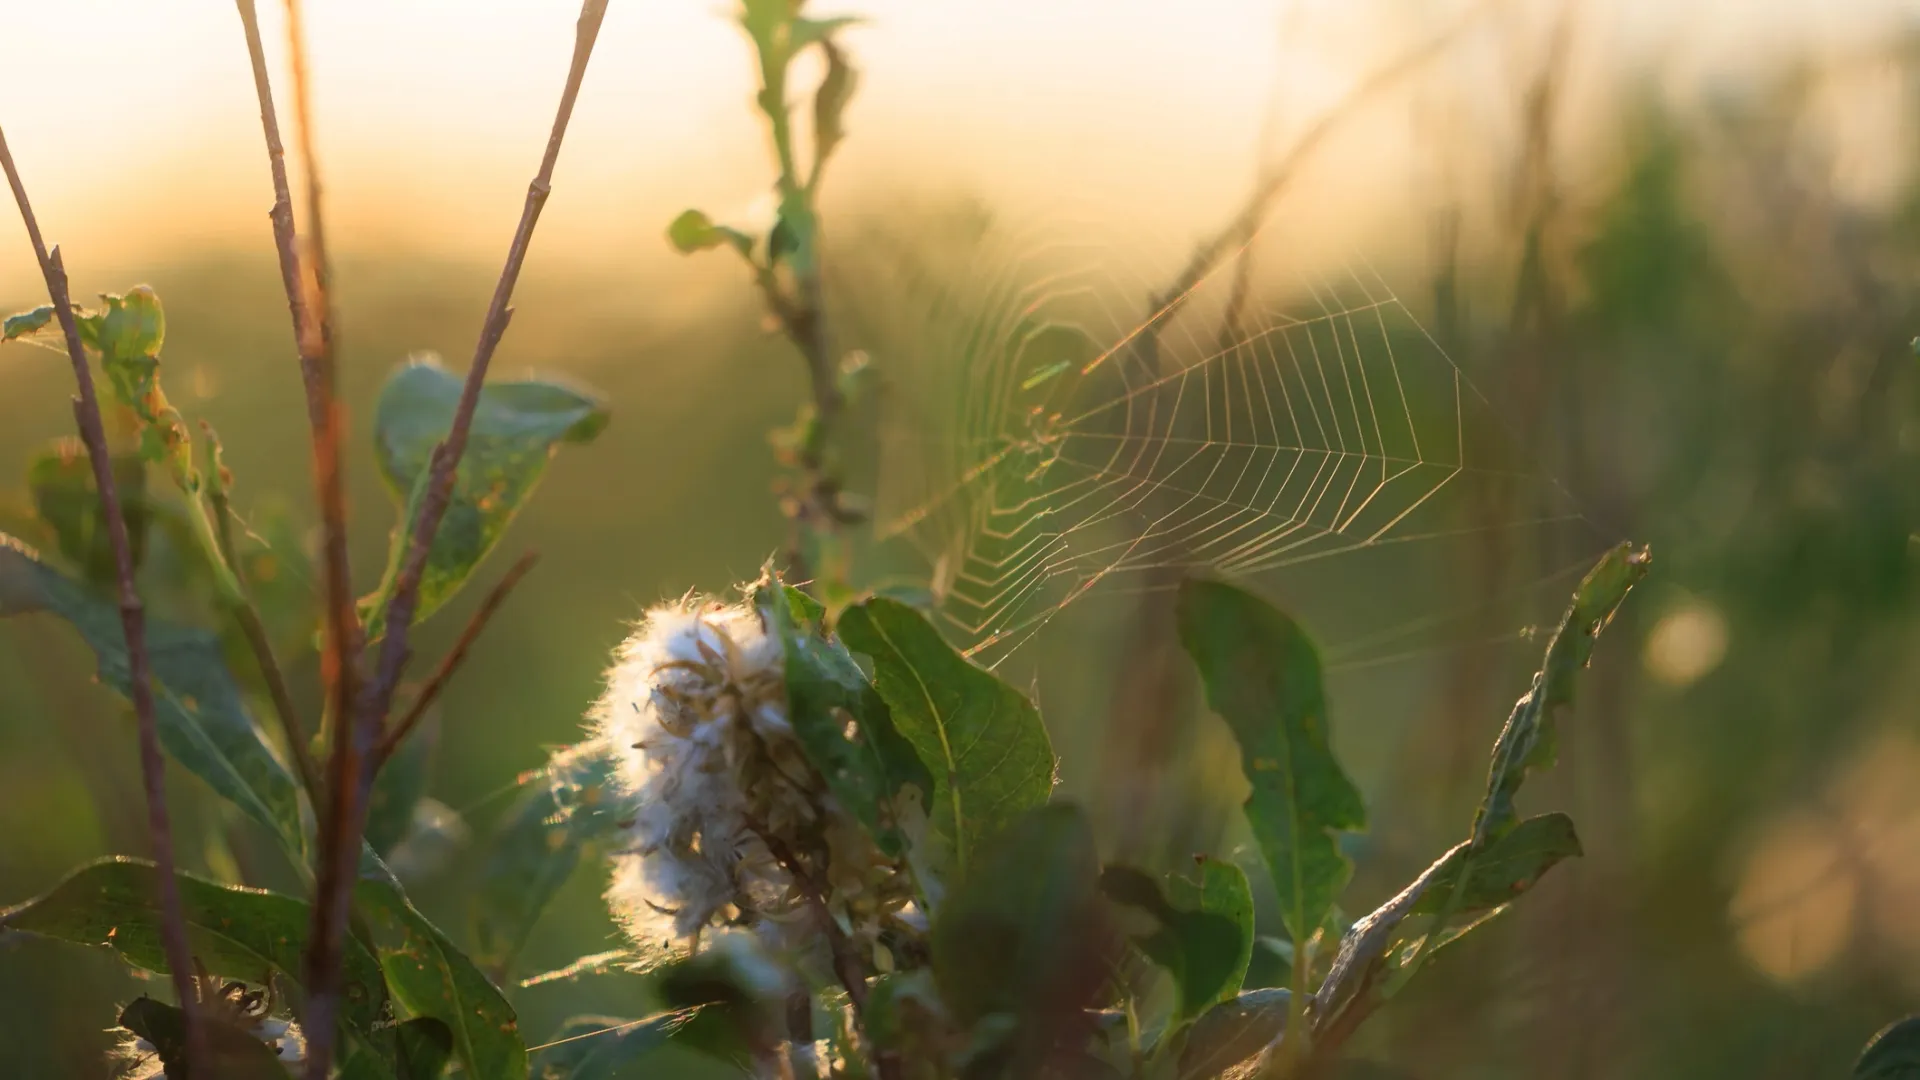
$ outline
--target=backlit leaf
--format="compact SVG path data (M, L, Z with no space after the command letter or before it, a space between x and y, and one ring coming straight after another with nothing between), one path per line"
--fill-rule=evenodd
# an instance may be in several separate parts
M754 602L782 644L789 716L797 739L840 803L856 815L888 854L902 854L905 842L896 817L903 786L916 788L915 798L924 807L935 785L915 749L895 727L889 708L845 647L824 630L822 608L804 593L775 581L757 591Z
M978 847L1025 812L1046 802L1053 786L1054 756L1037 709L1020 691L958 654L918 609L887 597L874 597L843 612L835 629L850 649L872 658L875 686L890 709L893 723L932 773L934 790L929 811L934 831L945 839L963 878Z
M550 381L490 382L481 390L466 449L457 472L451 501L433 541L421 585L417 619L425 619L453 596L497 543L541 479L550 458L563 443L589 443L607 425L609 413L603 403L586 393ZM383 619L423 496L433 449L449 432L464 381L428 357L418 357L394 373L383 389L374 417L376 459L394 494L406 500L403 516L390 547L388 568L378 593L361 602L370 640L384 632Z
M361 879L355 890L355 908L372 930L391 996L411 1015L436 1018L448 1026L455 1055L469 1075L479 1077L518 1077L527 1075L527 1054L514 1009L488 978L451 940L413 906L396 879L369 849L363 849Z
M124 858L103 860L80 868L44 895L0 913L0 928L81 944L107 947L136 967L165 974L168 970L162 943L158 869L149 862ZM183 873L176 876L192 954L212 975L263 985L274 977L298 985L303 975L303 952L311 916L307 901L260 890L221 885ZM385 1042L382 1032L390 1018L383 976L378 961L360 941L349 937L344 950L345 985L341 1021L348 1036L372 1046Z
M1306 941L1314 932L1346 883L1351 867L1336 843L1336 831L1362 829L1367 821L1361 796L1335 759L1329 741L1328 713L1317 650L1295 621L1254 595L1217 581L1187 580L1181 587L1177 607L1181 641L1201 672L1209 706L1227 722L1240 746L1243 770L1252 789L1245 809L1280 896L1283 919L1294 941Z

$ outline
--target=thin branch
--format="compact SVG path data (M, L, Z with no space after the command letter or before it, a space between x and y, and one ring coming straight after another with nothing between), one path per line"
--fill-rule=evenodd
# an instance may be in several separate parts
M576 31L576 41L570 69L540 168L530 185L521 216L485 319L448 435L432 452L426 490L409 534L409 544L384 619L384 635L375 674L365 690L359 714L360 722L377 724L388 711L408 655L407 642L429 553L440 523L449 507L459 462L463 454L491 359L510 322L512 293L525 260L535 226L550 192L553 171L607 5L607 0L584 0Z
M254 656L300 777L309 797L317 806L323 794L317 765L307 744L295 701L256 604L252 598L232 537L231 521L232 513L224 481L216 476L210 484L209 498L215 517L215 533L220 555L240 583L241 597L232 607L233 613ZM214 470L220 467L217 458L211 463Z
M341 464L343 421L335 395L330 321L325 312L324 266L310 287L302 269L284 154L254 1L235 0L246 38L261 115L275 198L270 214L282 280L294 329L308 408L315 485L323 524L324 608L327 622L326 651L322 662L328 686L328 714L344 723L356 696L354 659L357 654L358 627L348 561L344 478ZM318 190L310 144L307 148L310 190ZM317 225L317 208L311 208Z
M329 768L331 800L322 822L315 902L307 959L310 1020L307 1075L312 1080L326 1080L332 1059L334 1018L339 1006L342 952L365 819L384 723L409 655L407 643L432 542L447 509L489 364L511 318L510 299L541 210L550 192L553 170L608 0L585 0L578 23L572 63L542 163L532 183L447 437L433 451L426 488L384 619L385 631L374 676L350 699L336 698L336 725ZM341 641L336 686L343 687L353 678L356 649ZM276 194L283 192L283 170L276 173ZM297 21L297 5L290 3L289 16ZM358 636L336 623L345 637Z
M323 527L324 606L326 625L323 670L329 693L322 728L330 717L334 728L324 807L317 786L313 791L320 823L316 900L306 954L308 1005L308 1076L326 1080L332 1061L347 902L359 845L353 793L361 789L363 755L355 752L352 721L357 692L359 623L355 612L347 550L346 505L342 457L344 423L336 396L332 332L325 291L324 248L314 244L314 269L303 273L281 140L254 0L235 0L244 28L260 109L275 198L270 215L307 397L314 474ZM289 35L294 51L296 110L302 120L302 143L308 170L310 223L318 230L318 177L309 124L301 23L297 2L288 0Z
M64 336L78 391L72 409L90 460L115 562L120 616L127 649L129 692L137 720L142 778L145 791L150 844L159 873L162 945L177 997L185 1015L187 1050L190 1061L209 1062L194 989L192 962L177 879L146 637L143 605L136 586L134 563L126 524L115 481L98 398L74 314L66 272L58 249L48 250L4 135L0 130L0 160L25 225Z
M1503 0L1481 0L1449 25L1374 72L1300 134L1285 155L1263 171L1243 208L1217 233L1201 244L1183 270L1150 304L1154 310L1143 329L1156 329L1170 318L1200 284L1210 276L1230 253L1251 243L1267 223L1279 197L1318 147L1355 113L1446 50L1463 33Z
M538 552L528 551L519 558L488 594L466 624L452 649L447 653L401 720L389 728L378 748L375 768L388 759L422 719L464 660L470 649L516 585L537 564Z
M749 827L766 845L769 852L793 879L827 942L834 973L846 990L856 1021L864 1027L868 989L864 966L849 937L834 918L828 906L823 892L794 852L783 840L756 822L749 821ZM874 1057L875 1070L881 1080L895 1080L900 1074L901 1065L896 1054L875 1045L869 1036L868 1043Z

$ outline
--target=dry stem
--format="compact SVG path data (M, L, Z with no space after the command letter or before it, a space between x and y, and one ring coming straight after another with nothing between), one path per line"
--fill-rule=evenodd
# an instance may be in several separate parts
M358 846L350 793L359 789L365 756L355 751L349 730L356 693L359 626L354 608L347 552L346 506L342 465L343 420L336 396L331 323L325 292L324 250L317 242L313 247L315 267L303 272L281 139L253 0L235 0L244 28L260 109L275 198L270 214L283 285L293 323L308 407L315 484L322 518L326 646L323 663L333 735L326 796L313 792L320 823L320 853L313 921L306 952L308 1076L325 1080L332 1063L345 921ZM296 81L296 100L308 170L310 224L318 237L318 182L308 123L302 31L297 2L289 0L288 15Z
M199 1021L192 962L178 886L164 782L164 761L159 741L145 632L143 605L137 590L130 542L114 476L99 403L74 314L66 272L58 249L48 250L4 135L0 130L0 160L25 225L64 336L78 391L72 409L89 457L115 561L120 616L127 647L129 692L136 716L151 849L159 872L162 947L179 1003L185 1014L188 1060L208 1062L204 1032Z
M452 649L444 657L402 719L389 728L378 749L376 767L386 761L421 720L463 662L470 649L516 585L533 567L539 557L536 551L528 551L519 558L488 594L466 624Z

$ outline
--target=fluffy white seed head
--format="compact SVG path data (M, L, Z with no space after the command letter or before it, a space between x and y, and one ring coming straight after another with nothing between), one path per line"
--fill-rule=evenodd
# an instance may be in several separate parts
M851 936L868 945L878 934L878 917L906 902L905 881L855 817L840 807L802 749L789 720L782 645L754 607L691 597L654 608L619 649L593 716L601 737L620 754L619 779L638 804L624 853L616 857L608 902L642 951L673 951L711 925L750 924L766 944L785 951L818 941L817 916L781 858L798 860Z

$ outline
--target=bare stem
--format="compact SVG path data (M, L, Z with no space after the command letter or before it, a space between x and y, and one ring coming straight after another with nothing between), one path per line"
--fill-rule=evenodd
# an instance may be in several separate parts
M1251 243L1268 221L1279 198L1301 168L1325 140L1358 111L1449 48L1456 39L1502 0L1483 0L1460 15L1455 21L1372 73L1330 109L1319 116L1291 145L1285 155L1263 170L1243 207L1222 229L1202 243L1179 275L1152 301L1153 313L1141 330L1157 330L1181 307L1197 286L1213 274L1230 253Z
M488 367L512 317L511 298L538 219L551 190L551 179L566 130L607 5L607 0L584 0L577 26L575 47L569 73L539 170L529 187L523 211L489 307L448 435L432 452L427 484L386 613L377 669L361 701L360 717L382 718L387 712L408 656L407 641L433 539L450 503L459 462L464 452Z
M519 558L488 594L466 624L452 649L446 654L413 703L399 721L390 727L379 745L376 762L384 763L418 724L443 690L485 628L517 584L537 564L538 552L528 551Z
M25 225L65 339L78 390L72 409L90 460L115 561L120 616L128 654L129 693L137 721L150 844L159 873L162 945L178 1000L185 1013L187 1052L190 1061L209 1061L194 988L192 960L178 886L146 638L143 605L136 586L134 564L123 511L116 486L100 406L74 314L66 272L58 249L48 250L4 135L0 130L0 160Z
M249 52L275 196L270 213L283 284L291 314L308 407L313 466L323 529L324 606L326 626L323 672L328 690L323 729L329 716L334 726L325 799L315 790L320 836L314 916L306 953L308 1077L326 1080L333 1058L345 920L358 846L351 793L361 788L363 755L355 752L350 723L357 692L359 622L354 609L347 551L346 505L342 459L344 421L336 396L332 330L325 289L324 247L316 241L312 249L315 266L309 273L302 268L282 144L254 1L236 0ZM303 39L298 3L288 0L289 34L294 53L295 93L308 172L310 225L319 236L318 177L308 116Z
M836 976L846 990L856 1021L860 1022L863 1030L868 991L864 966L849 937L832 916L823 892L794 852L785 842L757 823L749 823L754 832L766 845L769 852L793 879L826 940ZM868 1043L874 1057L875 1070L881 1080L897 1080L902 1066L896 1055L873 1044L870 1037Z
M509 303L542 207L550 192L553 171L608 0L585 0L578 23L572 63L542 163L532 183L479 339L449 433L432 454L426 490L408 535L408 545L384 619L384 633L373 675L350 700L338 699L329 779L332 798L321 824L320 859L308 960L309 1015L320 1031L309 1031L308 1066L309 1080L326 1080L332 1054L332 1027L340 993L341 955L367 809L385 722L409 654L407 643L432 542L447 509L489 364L512 316ZM352 677L353 650L341 649L340 684Z
M229 605L255 658L299 775L310 799L318 805L323 793L317 765L307 744L297 707L266 628L243 575L232 537L230 504L223 483L212 484L210 502L215 518L215 533L220 555L240 583L241 596Z
M326 306L323 263L310 286L301 262L283 146L253 0L236 0L246 37L261 115L275 199L270 213L281 275L294 329L309 415L314 475L323 526L324 606L327 620L326 653L322 661L328 685L328 714L338 718L348 716L353 702L358 631L347 555L344 480L341 464L343 420L335 395L331 328ZM318 184L311 147L307 145L309 188L316 193ZM317 205L311 208L314 226L318 225ZM296 71L304 74L304 62L296 60Z

